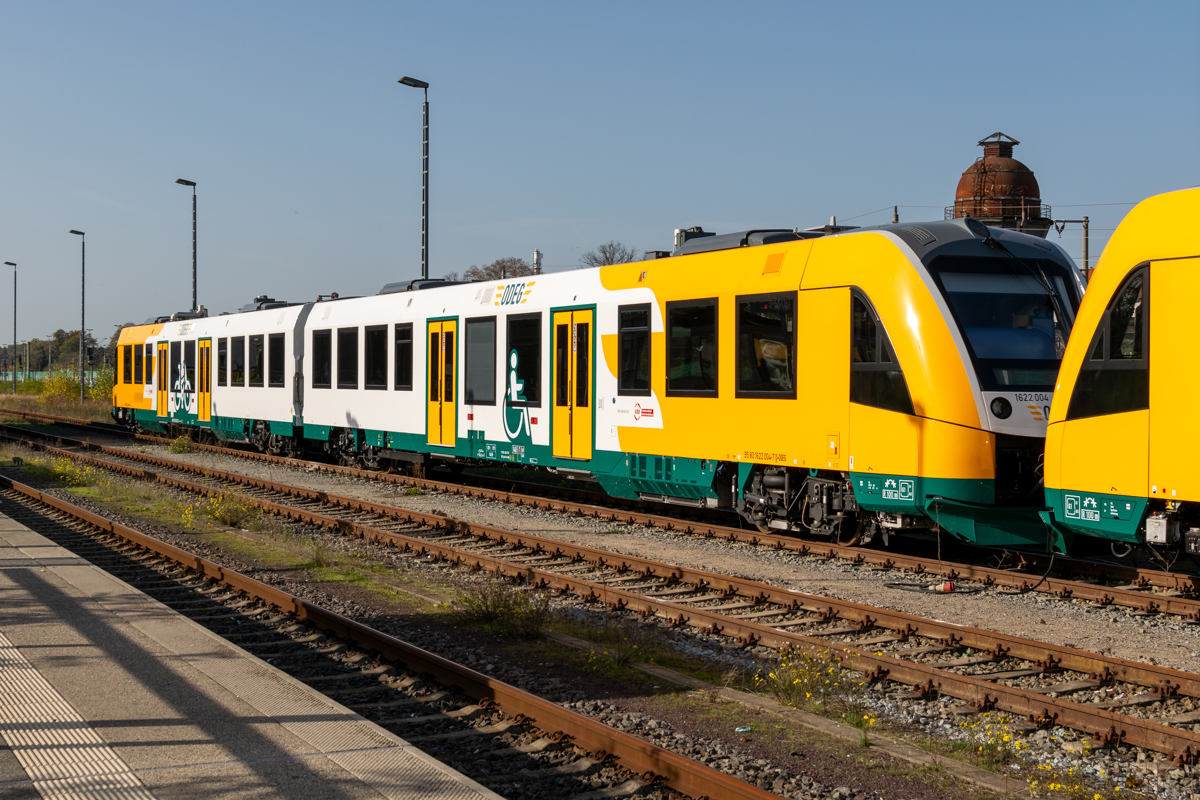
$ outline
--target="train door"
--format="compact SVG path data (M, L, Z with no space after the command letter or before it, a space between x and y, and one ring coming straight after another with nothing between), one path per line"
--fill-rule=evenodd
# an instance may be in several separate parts
M586 460L592 457L592 399L593 395L592 358L594 327L594 312L589 308L554 312L552 329L554 358L553 370L554 384L554 401L552 418L553 434L553 453L554 457Z
M198 407L198 421L207 422L211 420L211 347L212 343L211 339L200 339L199 344Z
M1200 394L1200 372L1192 367L1188 343L1194 339L1193 324L1196 275L1200 274L1200 257L1156 262L1151 265L1151 285L1149 407L1149 472L1150 496L1175 501L1200 499L1200 476L1194 466L1195 453L1200 452L1200 426L1196 421L1196 399Z
M443 320L428 323L427 332L429 346L427 353L428 398L427 419L428 443L432 445L456 446L456 366L455 361L457 320Z
M166 342L158 342L157 347L157 355L155 360L156 370L156 411L158 417L168 417L168 382L167 377L168 355L168 346Z

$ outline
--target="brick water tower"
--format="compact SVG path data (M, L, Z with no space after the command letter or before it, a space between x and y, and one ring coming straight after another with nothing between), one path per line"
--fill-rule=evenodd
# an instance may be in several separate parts
M1032 170L1013 157L1013 148L1021 142L1001 132L996 132L977 143L984 148L984 155L976 160L962 175L958 184L954 205L945 209L945 219L973 217L989 226L1016 230L1045 238L1052 223L1050 206L1041 204L1040 188Z

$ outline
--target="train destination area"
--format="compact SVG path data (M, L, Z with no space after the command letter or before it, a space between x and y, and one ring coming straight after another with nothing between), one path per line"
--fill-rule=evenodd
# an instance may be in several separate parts
M990 8L755 6L391 4L146 8L15 5L6 16L0 251L12 273L12 336L0 340L0 798L19 800L1200 800L1200 375L1192 351L1200 276L1200 105L1186 76L1200 75L1200 8L1184 3Z

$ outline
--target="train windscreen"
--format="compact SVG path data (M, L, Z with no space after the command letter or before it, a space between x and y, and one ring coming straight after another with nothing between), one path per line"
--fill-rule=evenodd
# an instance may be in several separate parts
M1064 266L1055 261L1030 259L943 257L935 261L934 273L971 352L979 378L985 390L1000 391L1014 389L1052 391L1078 303L1077 291Z

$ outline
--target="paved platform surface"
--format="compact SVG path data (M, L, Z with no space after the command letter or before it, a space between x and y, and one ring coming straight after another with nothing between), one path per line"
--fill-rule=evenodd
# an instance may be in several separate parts
M55 799L160 800L279 798L338 800L421 798L431 800L497 800L500 796L444 765L408 743L291 678L0 513L0 796L9 800Z

